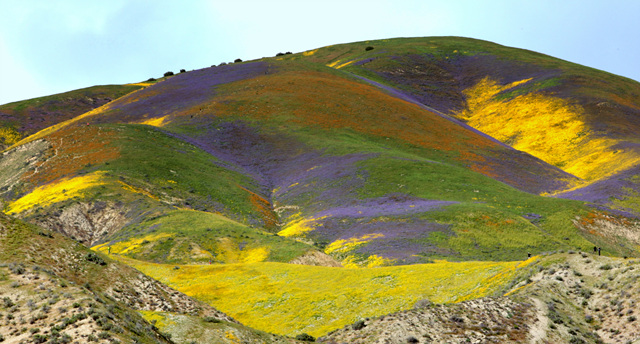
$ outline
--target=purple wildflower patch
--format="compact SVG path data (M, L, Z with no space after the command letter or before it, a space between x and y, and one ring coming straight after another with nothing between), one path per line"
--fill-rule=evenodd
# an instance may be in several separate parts
M344 217L331 217L320 221L321 225L307 235L317 242L331 242L342 239L346 240L356 237L362 237L369 234L382 234L383 236L374 238L356 249L354 253L365 255L377 255L389 259L394 259L404 263L415 263L423 260L425 256L443 253L441 248L432 243L429 238L432 233L438 232L448 236L456 235L447 224L440 224L425 220L408 217L380 218L368 217L364 218Z
M395 62L377 70L370 70L399 88L407 91L422 104L428 105L439 111L447 113L460 110L465 107L466 101L462 91L488 75L507 83L528 78L547 78L559 75L561 71L548 69L531 64L502 59L492 55L458 55L445 59L429 55L414 55L390 57Z
M614 199L620 200L625 198L629 191L640 193L640 181L636 179L640 172L640 167L635 167L618 173L605 179L589 185L585 187L555 195L555 197L590 202L595 204L596 208L618 214L624 216L636 218L640 217L640 214L635 213L632 209L620 210L610 209L609 207Z
M458 202L422 199L401 194L396 195L390 195L373 199L363 200L351 205L346 205L322 211L316 214L316 217L322 217L329 216L341 218L346 217L363 217L386 216L406 215L425 212L437 209L447 205L458 203Z
M269 71L269 64L265 62L254 62L237 65L229 65L213 68L206 68L176 75L166 80L119 99L110 104L109 115L97 117L91 120L98 122L112 122L115 116L118 121L129 122L134 122L149 118L156 118L184 110L202 103L213 97L217 86L262 75Z

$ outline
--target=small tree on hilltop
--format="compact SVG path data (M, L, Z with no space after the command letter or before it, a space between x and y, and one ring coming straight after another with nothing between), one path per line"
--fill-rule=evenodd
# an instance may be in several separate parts
M167 71L169 72L164 73L164 77L172 76L175 74L171 71Z

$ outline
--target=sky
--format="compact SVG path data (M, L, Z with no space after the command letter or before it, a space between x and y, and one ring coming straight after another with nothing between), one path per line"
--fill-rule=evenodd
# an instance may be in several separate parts
M300 52L334 44L400 37L459 36L488 40L499 44L532 50L640 81L640 22L636 19L640 11L640 0L444 0L268 0L192 0L188 1L138 0L81 1L71 0L0 0L0 67L0 104L63 92L95 85L132 83L162 76L166 71L193 70L238 59L249 60L274 55L279 52Z

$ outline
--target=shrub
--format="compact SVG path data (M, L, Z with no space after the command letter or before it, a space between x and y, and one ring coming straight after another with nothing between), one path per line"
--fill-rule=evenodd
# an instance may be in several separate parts
M215 323L219 323L222 321L214 317L208 316L203 319L206 322Z
M371 46L367 46L365 49L365 51L369 51L374 49L375 48Z
M407 337L406 342L409 343L419 343L419 340L416 338L412 336L408 336L410 337Z
M89 261L103 266L106 265L106 262L99 256L95 253L93 252L89 252L86 256L85 258Z
M35 334L32 338L33 343L44 343L48 340L48 336L45 335Z
M416 302L413 307L415 309L424 308L432 306L434 304L428 299L421 299Z
M150 78L146 81L148 82L152 82L157 80L154 78Z
M637 320L638 319L634 316L630 316L626 319L630 322L633 322Z
M289 51L284 54L291 54L293 53Z
M4 297L2 301L3 301L3 305L5 308L9 308L13 306L14 306L14 304L12 300L8 297Z
M580 295L586 299L590 298L593 294L593 293L590 289L584 288L585 289L580 289Z
M26 271L25 267L21 264L17 264L11 263L9 266L10 271L15 274L18 275L24 274Z
M234 63L238 63L242 62L242 59L238 58L234 60Z
M187 71L184 69L180 69L180 73L184 73Z
M315 342L315 337L312 336L306 333L303 333L298 335L294 338L297 340L304 341Z
M175 74L171 71L167 71L169 72L164 73L164 77L172 76Z
M276 57L283 56L286 54L280 52L276 54Z
M61 337L58 339L58 343L67 344L65 343L70 343L72 340L71 336L66 333L63 333Z
M352 329L355 330L360 330L366 326L364 320L360 320L352 324Z
M573 336L569 341L569 343L574 344L581 344L586 343L583 339L579 337Z
M600 266L599 269L604 270L611 270L612 268L613 267L609 264L607 264Z

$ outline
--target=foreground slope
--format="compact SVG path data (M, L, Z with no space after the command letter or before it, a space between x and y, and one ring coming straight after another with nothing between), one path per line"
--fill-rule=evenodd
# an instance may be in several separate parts
M55 233L23 223L0 214L0 289L2 316L0 330L0 337L11 343L26 340L36 342L55 341L66 342L77 341L112 342L171 343L171 329L158 324L162 331L145 320L154 321L156 313L192 319L181 331L188 329L201 335L189 339L200 339L223 343L235 343L239 340L266 343L290 343L296 341L249 329L241 325L237 321L207 305L169 288L127 266L95 253L75 242Z
M571 252L563 254L544 257L536 263L536 267L513 284L506 296L482 298L449 305L436 304L427 300L417 303L413 309L387 315L365 319L331 332L319 340L325 343L466 343L470 342L499 343L628 343L637 341L640 337L640 324L637 320L638 305L628 291L638 287L638 260L615 259L584 253Z

